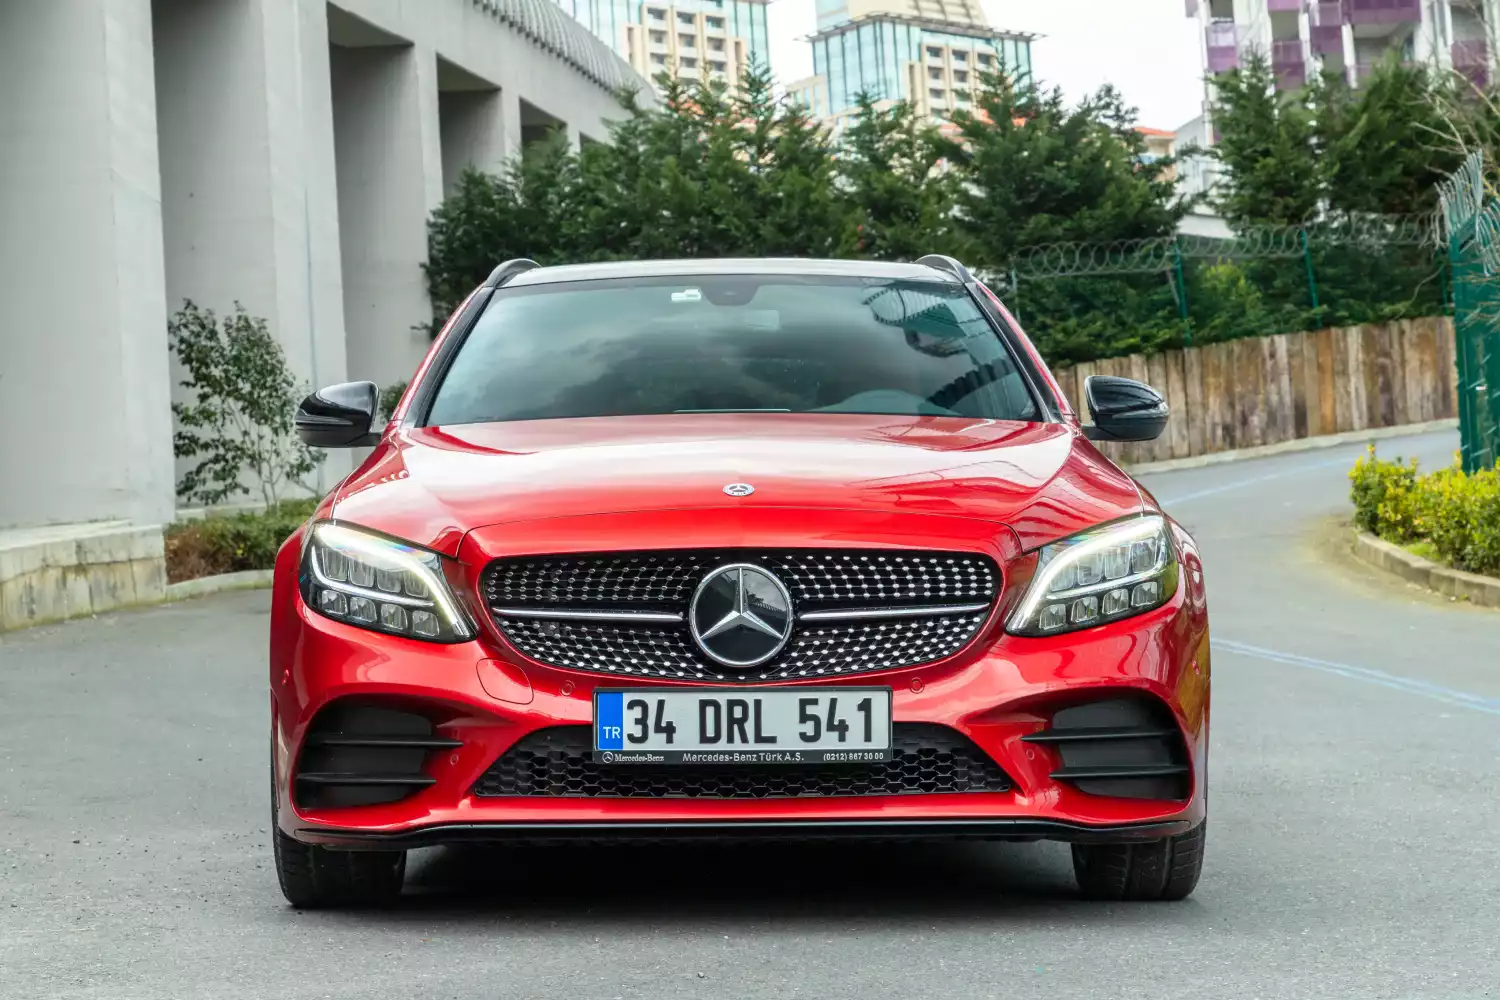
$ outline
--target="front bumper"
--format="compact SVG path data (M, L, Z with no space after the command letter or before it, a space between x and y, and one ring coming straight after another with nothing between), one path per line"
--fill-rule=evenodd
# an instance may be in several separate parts
M1005 792L811 798L718 799L538 797L484 798L469 793L477 780L516 741L540 728L592 724L592 694L596 686L618 686L621 679L553 668L526 660L488 633L475 642L444 646L381 635L322 618L303 605L292 573L278 573L272 613L271 679L277 820L282 831L304 842L355 848L408 847L471 840L878 837L978 837L1008 839L1117 840L1166 837L1195 827L1205 817L1209 674L1206 610L1191 584L1158 611L1079 633L1043 639L1006 636L992 620L968 650L936 664L833 680L819 679L813 687L891 685L894 721L945 725L963 734L997 762L1014 784ZM313 719L325 706L345 697L376 698L429 716L440 735L461 745L429 757L425 771L434 783L395 803L333 808L298 808L291 793L295 765ZM1131 799L1092 794L1050 776L1060 762L1055 748L1022 740L1046 728L1054 711L1125 691L1149 696L1167 707L1183 735L1191 768L1190 795L1184 800ZM640 680L642 688L667 682Z
M298 828L293 833L300 840L325 846L359 850L400 850L459 843L510 843L543 844L583 842L778 841L861 840L890 841L945 839L1016 840L1053 840L1082 843L1151 840L1187 832L1197 823L1189 817L1170 820L1104 826L1025 818L913 819L822 819L670 822L645 820L614 822L497 822L434 825L403 832L375 832L354 829Z

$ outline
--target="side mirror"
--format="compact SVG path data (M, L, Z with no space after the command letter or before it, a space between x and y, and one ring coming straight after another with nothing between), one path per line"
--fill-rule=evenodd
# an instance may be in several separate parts
M1085 397L1094 424L1083 429L1089 440L1126 442L1155 440L1164 430L1170 414L1169 405L1162 395L1144 383L1121 377L1094 375L1085 380Z
M373 445L379 441L379 435L370 433L378 405L378 391L374 382L364 381L339 384L323 388L304 398L295 416L296 431L304 443L317 448L343 448Z

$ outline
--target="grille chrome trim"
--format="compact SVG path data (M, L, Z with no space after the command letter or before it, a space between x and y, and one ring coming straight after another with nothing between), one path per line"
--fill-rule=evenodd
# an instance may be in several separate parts
M899 607L807 612L797 615L798 621L823 621L926 617L933 617L968 614L989 610L990 604L965 604L924 607Z
M575 610L555 608L509 608L491 607L492 614L510 618L531 619L632 622L645 623L676 623L684 621L684 615L677 613L635 611Z

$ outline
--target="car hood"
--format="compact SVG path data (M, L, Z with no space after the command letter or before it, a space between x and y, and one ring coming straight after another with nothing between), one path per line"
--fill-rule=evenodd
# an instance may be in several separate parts
M827 414L698 414L524 421L393 430L336 495L333 516L454 554L465 533L489 525L592 514L723 508L795 508L956 516L1009 525L1025 550L1141 509L1143 500L1133 481L1107 460L1070 425L933 417ZM729 497L723 487L740 482L755 487L748 497Z

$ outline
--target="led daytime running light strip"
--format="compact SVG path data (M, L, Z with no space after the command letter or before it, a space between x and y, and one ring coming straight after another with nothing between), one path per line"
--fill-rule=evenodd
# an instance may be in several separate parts
M458 610L445 579L431 567L411 554L415 550L398 542L385 540L326 521L315 528L315 543L310 564L317 582L326 588L386 603L419 608L436 608L457 637L466 638L473 636L467 620ZM420 579L432 597L430 601L330 580L324 574L318 560L318 544L339 550L377 566L411 573Z
M1157 514L1099 529L1097 535L1068 547L1039 571L1031 582L1025 598L1012 614L1007 623L1007 629L1021 629L1030 621L1043 603L1066 600L1081 595L1114 589L1150 579L1160 574L1170 552L1166 544L1164 520ZM1160 536L1164 543L1158 553L1158 564L1147 573L1112 581L1105 580L1057 594L1050 594L1051 585L1065 567L1071 567L1079 560L1107 549Z

